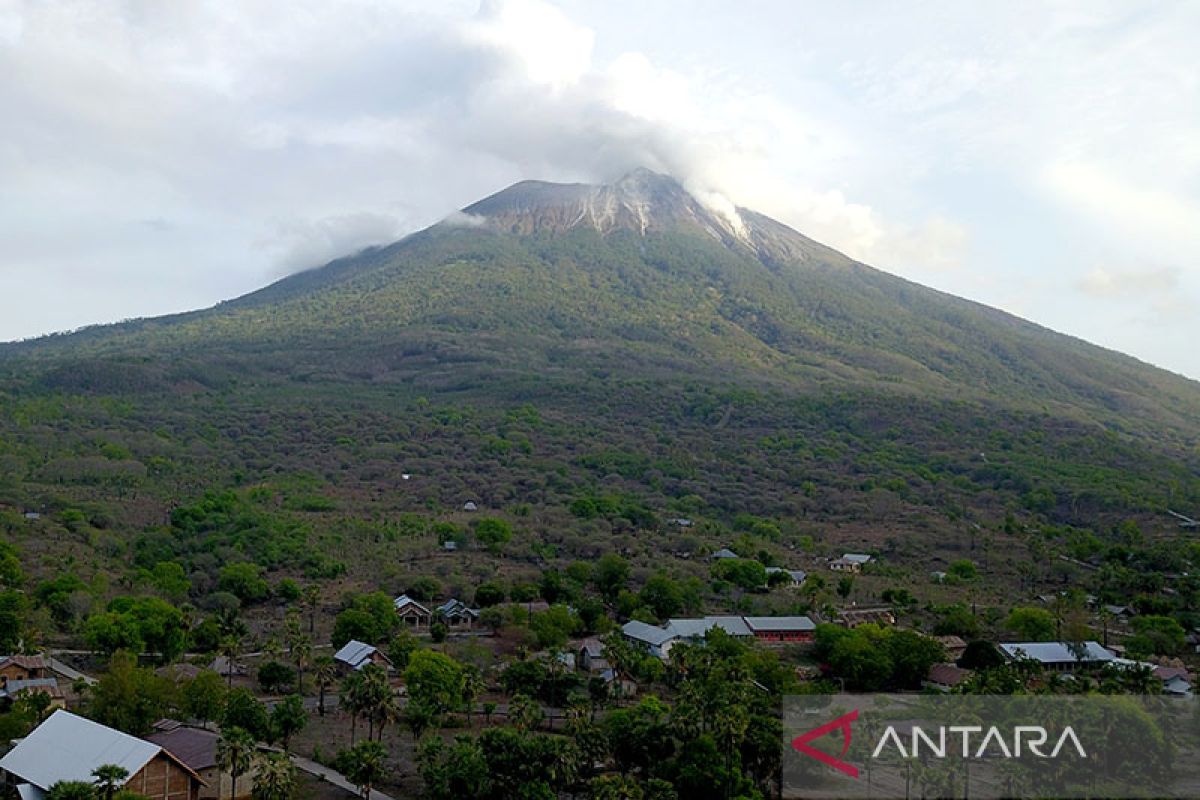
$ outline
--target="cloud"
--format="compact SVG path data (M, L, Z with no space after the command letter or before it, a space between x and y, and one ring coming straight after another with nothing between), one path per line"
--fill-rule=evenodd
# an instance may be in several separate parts
M936 1L915 9L831 5L801 16L790 3L762 3L751 16L732 6L651 4L620 0L599 4L512 0L403 4L380 0L157 3L0 0L0 176L0 282L9 296L55 296L53 313L27 303L0 313L0 338L203 305L251 290L278 276L430 224L518 179L607 181L639 165L672 173L713 208L753 207L868 263L986 302L1025 309L1044 325L1090 333L1097 303L1137 265L1178 265L1180 299L1197 299L1200 257L1200 124L1194 102L1200 69L1189 56L1200 11L1186 3L1134 9L1120 2L975 6ZM1106 342L1200 375L1193 349L1154 344L1193 336L1183 323L1150 339L1131 323L1105 330ZM1041 298L1044 285L1074 290L1079 306ZM1099 263L1107 278L1086 274Z
M1155 296L1172 295L1182 287L1182 271L1177 267L1149 267L1144 269L1120 270L1097 268L1092 270L1075 283L1076 288L1088 295L1099 298L1129 298L1133 296Z

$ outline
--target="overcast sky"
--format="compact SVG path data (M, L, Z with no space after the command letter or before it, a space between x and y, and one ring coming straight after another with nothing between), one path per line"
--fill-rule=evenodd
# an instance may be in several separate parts
M868 263L1200 379L1200 4L1141 2L697 2L497 0L406 4L394 1L69 2L0 0L0 339L15 339L88 324L207 306L368 244L391 241L522 178L604 181L640 164L672 173L701 195L761 210Z

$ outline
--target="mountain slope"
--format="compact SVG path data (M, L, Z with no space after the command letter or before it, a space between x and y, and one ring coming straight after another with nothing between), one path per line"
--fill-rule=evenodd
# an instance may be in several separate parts
M501 571L513 582L536 581L542 568L623 551L641 576L662 568L708 580L701 553L738 539L747 551L807 569L844 550L885 552L893 579L924 586L930 566L968 557L986 562L987 582L970 590L972 602L1070 578L1061 559L1110 558L1117 567L1095 580L1128 582L1131 569L1191 570L1200 553L1164 512L1200 510L1200 387L1190 381L982 306L930 290L860 264L755 212L714 213L666 177L640 171L608 187L518 184L393 245L364 251L209 309L0 347L0 535L17 546L32 575L54 575L68 562L101 586L112 574L130 582L165 560L185 566L200 597L213 588L225 563L250 559L273 573L337 579L340 587L398 590L428 573L445 534L469 541L471 518L459 511L469 498L517 531L502 551L436 563L445 587L471 587ZM737 601L765 612L797 610L776 597ZM1094 584L1092 591L1125 602L1131 589ZM717 593L711 607L729 609L735 601ZM32 524L20 509L42 512Z
M806 392L816 386L869 387L1046 410L1124 430L1167 436L1189 446L1200 439L1200 386L1185 379L980 305L934 291L862 265L760 214L743 209L728 217L705 208L673 180L640 169L608 187L524 182L480 201L449 220L390 246L361 253L202 312L92 329L75 335L4 347L0 353L42 355L58 358L162 354L187 361L263 359L274 369L331 379L369 375L373 381L419 380L433 362L472 363L477 370L532 368L562 372L611 369L702 378L713 371L738 380Z

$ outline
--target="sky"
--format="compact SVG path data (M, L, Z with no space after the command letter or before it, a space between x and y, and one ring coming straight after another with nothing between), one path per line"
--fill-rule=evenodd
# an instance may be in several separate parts
M211 2L0 0L0 341L207 306L369 245L394 241L520 179L607 181L639 165L670 173L715 207L731 203L762 211L869 264L1200 379L1200 61L1200 4L1184 2L780 2L501 0L406 3L390 0Z

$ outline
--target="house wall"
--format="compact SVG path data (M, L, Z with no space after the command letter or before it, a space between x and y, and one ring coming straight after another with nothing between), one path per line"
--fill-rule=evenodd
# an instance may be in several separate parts
M174 762L164 756L159 754L128 780L124 787L153 800L198 800L200 785L196 779Z
M33 671L27 670L23 667L13 663L9 663L0 669L0 686L6 685L9 680L26 680L43 676L33 673L39 671Z
M804 643L812 642L814 639L814 635L812 631L756 631L755 638L762 641L775 642Z
M231 797L232 781L229 773L222 773L215 766L199 773L207 785L200 788L197 800L227 800ZM237 798L247 798L251 796L254 786L255 771L252 767L248 773L239 775L237 785Z

